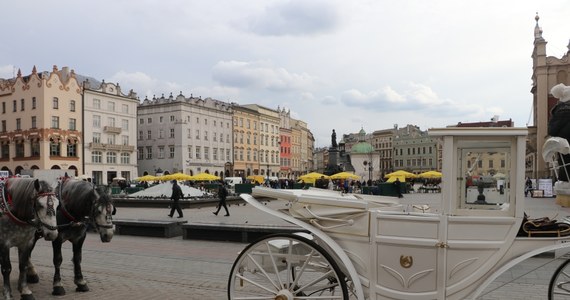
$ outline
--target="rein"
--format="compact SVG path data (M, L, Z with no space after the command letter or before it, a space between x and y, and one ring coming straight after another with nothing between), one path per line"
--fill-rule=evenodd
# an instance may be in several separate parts
M30 225L39 228L43 226L51 230L55 230L58 228L53 226L43 223L37 214L37 212L35 209L35 201L34 203L33 212L36 219L29 220L25 221L21 220L12 213L10 209L12 202L11 196L8 192L8 182L0 182L0 195L2 199L0 203L0 214L4 213L16 224L21 226L25 226ZM55 215L55 211L52 198L50 197L56 194L52 192L37 193L36 199L40 197L48 196L47 207L46 215Z
M91 221L97 229L102 228L108 229L113 228L113 225L102 225L98 224L94 217L95 213L96 206L93 200L92 205L90 216L84 216L84 219L81 221L79 221L69 213L66 209L64 203L64 199L62 190L63 188L63 181L59 186L59 198L62 200L58 208L66 219L70 221L70 222L66 224L58 225L59 229L64 229L68 227L73 227L86 226L86 223ZM68 200L68 197L64 198Z

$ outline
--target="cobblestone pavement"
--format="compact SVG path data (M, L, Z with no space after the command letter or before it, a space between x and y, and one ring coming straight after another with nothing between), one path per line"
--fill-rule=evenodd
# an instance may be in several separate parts
M116 235L110 243L102 243L96 233L89 233L83 250L83 274L89 285L90 291L86 293L76 293L73 281L73 272L71 244L66 242L63 249L62 280L67 292L65 296L57 297L51 295L51 284L53 274L51 244L45 241L39 241L32 257L40 276L40 283L30 285L36 299L196 299L227 299L226 286L233 261L246 244L224 242L184 240L180 237L172 238L157 238ZM495 280L481 295L480 300L509 299L546 299L549 280L556 268L563 260L536 257L527 260L514 267ZM254 224L283 224L281 220L274 220L269 217L253 212L249 206L242 206L231 205L230 210L231 217L216 216L212 215L212 207L204 207L184 210L185 219L192 222L208 222L228 225L245 223ZM553 217L570 215L570 209L556 205L553 198L526 198L526 211L533 217L546 216ZM119 208L116 218L167 220L167 207L163 209L147 208ZM13 269L11 280L15 298L20 298L17 289L17 250L11 249ZM268 203L280 208L281 203Z

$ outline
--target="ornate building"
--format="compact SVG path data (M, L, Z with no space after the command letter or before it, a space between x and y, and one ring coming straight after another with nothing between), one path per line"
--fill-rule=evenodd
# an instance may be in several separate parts
M60 70L54 65L51 72L44 72L38 73L34 65L31 75L23 76L19 69L16 78L8 79L0 79L1 126L0 131L0 169L8 171L12 174L20 174L21 170L40 169L68 169L71 176L83 174L82 162L83 130L81 123L82 117L82 89L76 78L75 72L65 67Z
M547 42L543 37L543 32L538 23L539 19L538 15L535 16L536 24L534 31L534 46L532 54L533 65L532 82L532 87L531 92L533 96L533 125L529 127L529 136L527 146L527 158L526 156L527 176L534 178L542 178L550 176L551 172L542 158L541 151L545 141L548 137L547 132L548 123L552 107L557 103L557 99L553 97L550 93L551 88L558 83L562 83L566 85L570 85L570 63L569 59L570 49L570 43L568 46L569 51L560 58L546 55L546 46Z

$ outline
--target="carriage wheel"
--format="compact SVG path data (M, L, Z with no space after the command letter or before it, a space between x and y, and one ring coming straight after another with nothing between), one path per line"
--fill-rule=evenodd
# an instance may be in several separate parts
M228 298L232 300L249 299L268 299L283 300L306 299L348 299L346 279L336 263L324 249L313 241L295 234L273 234L265 237L247 246L240 254L233 265L228 284Z
M570 260L565 260L556 270L553 276L550 281L548 294L549 300L562 299L570 299Z

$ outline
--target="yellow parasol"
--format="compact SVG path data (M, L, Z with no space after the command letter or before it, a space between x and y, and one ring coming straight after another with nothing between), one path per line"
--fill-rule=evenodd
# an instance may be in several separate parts
M265 177L261 175L249 175L251 176L247 176L246 179L257 182L257 183L261 184L265 181Z
M345 172L341 172L330 176L330 179L351 179L355 180L360 179L360 176L351 173Z
M206 173L202 173L192 176L190 180L199 181L211 181L218 180L222 179L218 176Z
M141 177L136 178L136 180L141 181L154 181L158 180L158 177L150 175L146 175Z
M385 178L390 178L394 176L398 176L408 178L417 178L417 175L414 174L403 170L399 170L385 175Z
M395 182L398 178L400 182L405 182L407 177L399 175L401 176L390 176L386 182Z
M329 179L329 176L319 173L315 172L311 172L311 173L306 174L299 177L299 178L297 179L302 180L307 183L315 183L316 180L321 178L328 179Z
M442 177L442 173L437 171L432 171L434 170L430 171L424 172L418 175L418 177L423 178L440 178Z

